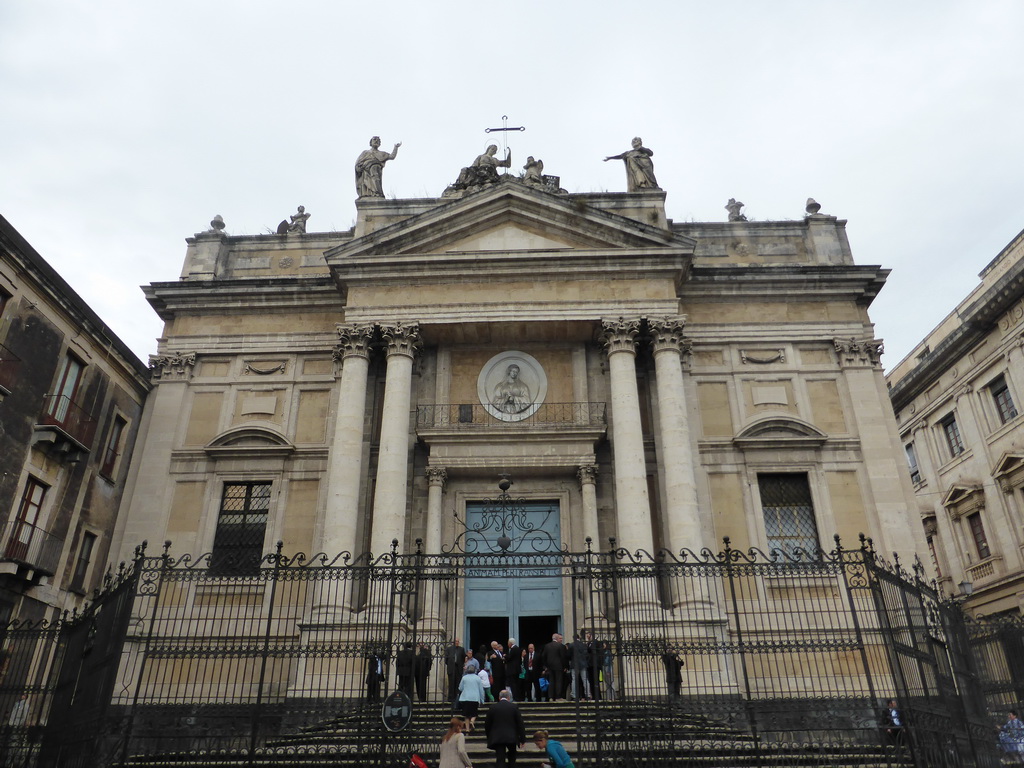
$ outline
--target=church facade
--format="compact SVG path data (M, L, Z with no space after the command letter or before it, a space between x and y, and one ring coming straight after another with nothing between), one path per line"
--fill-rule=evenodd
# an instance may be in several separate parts
M227 235L218 227L190 237L180 280L148 285L145 294L167 325L151 366L154 384L115 540L123 559L142 541L171 541L173 553L213 553L211 563L243 572L281 541L285 553L439 552L465 543L502 474L550 541L571 552L620 546L635 551L720 549L726 536L732 548L782 552L829 550L837 533L849 548L865 533L878 551L910 558L926 549L883 377L868 309L888 271L854 263L843 221L812 208L797 221L675 223L666 217L664 191L649 185L626 193L566 194L555 184L495 176L443 198L390 200L368 196L357 201L358 223L348 232L306 233L304 224L272 235ZM509 587L498 602L470 599L452 634L571 633L567 594L540 595Z

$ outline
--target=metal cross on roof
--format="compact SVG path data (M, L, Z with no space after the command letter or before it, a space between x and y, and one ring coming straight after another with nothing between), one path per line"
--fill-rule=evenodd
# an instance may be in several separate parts
M521 132L526 130L525 126L511 127L507 126L508 119L507 115L502 115L503 127L497 128L486 128L484 133L503 132L503 150L507 151L507 132L514 131L519 131Z

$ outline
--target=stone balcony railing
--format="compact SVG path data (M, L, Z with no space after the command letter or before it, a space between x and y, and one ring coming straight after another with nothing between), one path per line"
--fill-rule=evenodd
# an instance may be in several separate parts
M1002 558L996 555L966 567L966 578L976 586L980 583L999 575L1002 569Z
M496 415L495 407L478 404L431 404L417 406L417 430L484 430L497 429L520 430L533 428L554 429L606 429L606 404L602 402L571 402L567 403L544 403L526 411L527 415L520 418Z

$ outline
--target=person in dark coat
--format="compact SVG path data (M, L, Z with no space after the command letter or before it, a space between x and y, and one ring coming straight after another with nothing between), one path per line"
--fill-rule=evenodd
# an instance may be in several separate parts
M454 702L458 696L458 687L463 675L463 668L466 661L466 651L460 644L459 638L454 638L452 644L446 649L444 657L445 664L448 677L448 700Z
M536 652L535 645L530 642L523 656L522 662L526 672L524 698L528 697L532 701L540 701L546 698L540 687L540 682L543 666L540 653Z
M377 702L380 698L380 690L382 682L385 680L385 671L387 663L384 654L379 651L373 651L367 654L367 669L365 679L367 700L372 703Z
M413 695L413 682L414 660L415 655L413 649L413 644L408 641L396 655L395 660L395 668L398 684L398 689L406 693L411 699Z
M511 699L511 691L502 690L498 701L489 708L485 722L485 728L488 748L496 752L496 768L514 767L516 763L517 749L523 746L526 739L525 724L517 706Z
M662 661L665 668L667 689L670 698L676 700L680 698L680 690L682 679L681 674L681 670L684 663L675 648L669 648L662 656Z
M573 671L573 688L574 698L578 700L587 700L592 698L589 675L590 657L587 645L577 632L570 649L572 667Z
M548 673L550 683L548 695L550 700L564 699L564 684L565 678L564 673L568 665L568 650L561 641L561 635L554 633L551 641L545 645L541 653L541 660Z
M432 667L433 659L429 646L422 642L419 646L419 650L414 660L414 674L416 687L417 697L420 702L425 702L427 699L427 681Z
M525 699L523 680L520 676L523 669L523 650L517 643L516 638L508 638L508 649L505 656L505 663L506 681L513 694L513 700L520 701Z
M502 691L507 687L506 666L506 662L504 650L500 643L496 641L492 641L490 649L487 655L487 660L491 663L492 689L495 693Z

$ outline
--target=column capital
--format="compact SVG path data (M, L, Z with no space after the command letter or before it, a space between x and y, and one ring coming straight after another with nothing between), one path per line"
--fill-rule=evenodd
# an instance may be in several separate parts
M380 324L381 337L387 342L387 356L402 355L414 359L415 355L421 344L419 329L418 323L405 324L397 323L390 325Z
M149 359L149 368L151 377L154 382L174 380L181 380L186 381L191 379L196 361L196 352L189 353L173 353L161 355L151 355Z
M662 351L677 351L681 356L690 354L692 346L691 341L683 336L687 316L674 316L676 317L654 318L648 319L648 326L651 332L653 353L656 354Z
M881 367L881 362L880 358L884 351L884 342L879 339L858 339L854 337L834 339L834 346L838 356L840 365L844 367L862 366Z
M428 485L432 487L438 486L443 488L447 480L447 472L445 467L433 466L426 468L426 474L428 478Z
M347 357L357 357L368 358L369 350L369 343L373 335L373 327L369 325L353 324L337 324L336 329L340 343L333 349L332 356L335 361L340 361Z
M578 466L576 474L581 486L588 485L595 485L597 476L599 471L597 465L593 463L584 463Z
M601 320L602 332L600 339L609 356L617 352L627 352L635 356L637 345L636 338L639 334L641 317L626 319L621 317L616 320Z

